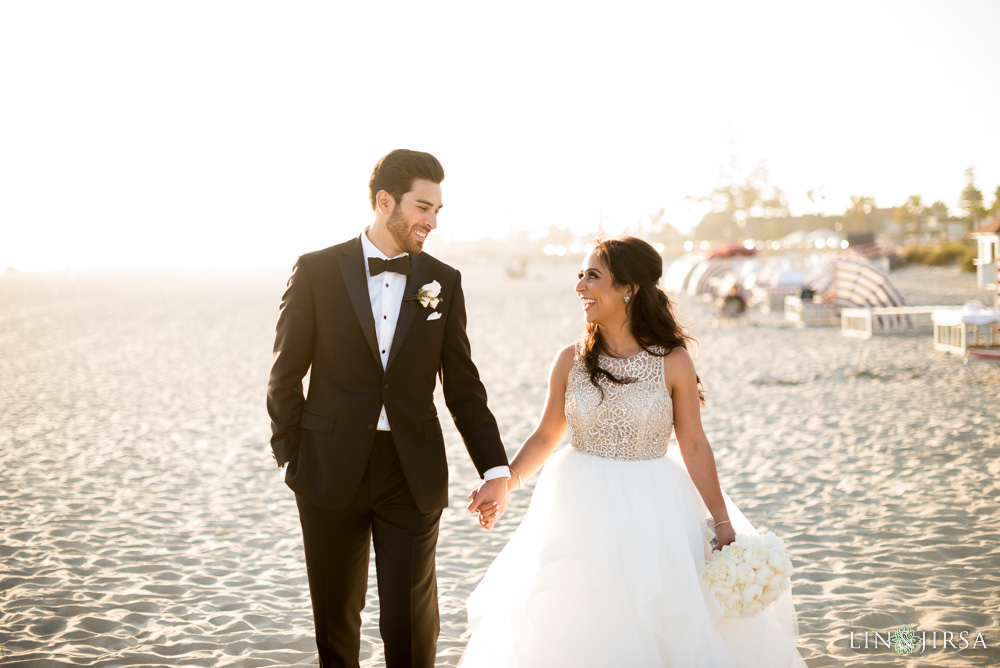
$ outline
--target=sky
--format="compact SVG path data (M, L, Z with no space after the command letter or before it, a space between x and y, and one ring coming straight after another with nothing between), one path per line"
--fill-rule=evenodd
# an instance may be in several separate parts
M955 209L970 165L989 205L1000 178L999 3L992 0L697 2L384 2L122 1L58 2L9 0L0 11L0 268L167 267L245 268L290 266L296 255L356 236L374 218L367 200L367 181L377 158L398 147L432 152L445 166L444 207L432 239L503 238L515 229L542 230L552 225L591 231L600 219L611 233L663 208L669 222L686 231L700 220L705 206L691 200L723 183L723 168L738 179L764 161L771 182L786 191L793 214L844 212L852 195L873 196L880 207L900 204L912 193Z

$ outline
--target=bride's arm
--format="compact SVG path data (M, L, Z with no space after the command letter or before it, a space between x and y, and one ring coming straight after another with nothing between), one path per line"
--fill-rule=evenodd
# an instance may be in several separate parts
M559 444L567 425L564 408L568 376L574 362L575 344L566 347L557 354L550 369L548 389L544 408L538 424L523 444L510 464L512 475L507 481L507 490L502 507L493 507L480 512L480 523L489 530L505 509L511 492L519 488L523 481L538 471ZM475 490L468 498L475 501Z
M559 444L565 432L567 425L564 408L568 376L574 362L575 344L562 349L556 356L551 367L547 394L544 408L538 424L523 444L509 465L525 480L538 471ZM513 474L508 481L508 492L518 487L520 483Z
M698 390L698 382L694 364L686 349L677 347L664 358L664 364L666 383L672 398L674 413L674 430L683 460L691 478L716 523L727 522L717 527L716 531L720 547L735 540L735 532L732 528L721 490L713 451L703 428L700 416L701 401Z

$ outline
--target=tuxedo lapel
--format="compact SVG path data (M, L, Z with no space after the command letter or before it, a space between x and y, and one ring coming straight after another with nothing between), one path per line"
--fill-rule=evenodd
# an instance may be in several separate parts
M419 253L410 253L410 272L408 276L396 328L393 337L393 341L387 361L386 368L390 366L401 348L402 343L418 312L425 309L417 301L408 299L415 295L422 286L431 281L426 273L426 266L422 261Z
M361 244L360 239L355 239L356 243L350 244L344 253L344 257L340 264L340 267L349 297L371 352L381 367L381 359L378 349L375 325L368 288L367 277L364 264L364 255Z

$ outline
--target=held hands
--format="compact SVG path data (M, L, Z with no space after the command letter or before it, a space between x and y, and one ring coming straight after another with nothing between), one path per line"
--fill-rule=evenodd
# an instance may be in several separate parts
M471 514L479 513L479 521L482 527L487 530L491 530L508 505L509 499L507 492L508 479L501 477L486 481L469 495L470 502L468 509Z

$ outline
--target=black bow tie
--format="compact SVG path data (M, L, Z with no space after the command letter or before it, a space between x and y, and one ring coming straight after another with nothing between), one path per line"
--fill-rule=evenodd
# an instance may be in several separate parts
M373 257L368 258L369 271L371 276L375 276L385 272L391 272L404 275L409 275L410 271L410 264L409 255L404 256L389 260Z

